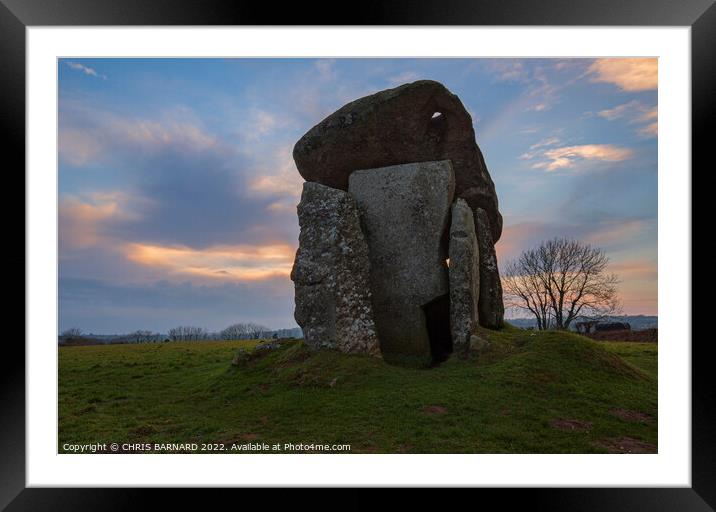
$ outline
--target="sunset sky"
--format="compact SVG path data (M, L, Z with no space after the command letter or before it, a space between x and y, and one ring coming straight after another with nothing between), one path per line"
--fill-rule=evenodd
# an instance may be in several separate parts
M418 79L437 79L458 95L472 116L478 142L495 183L505 227L496 249L501 264L542 240L563 235L604 248L611 260L611 270L621 278L620 292L626 314L657 314L657 59L63 59L59 63L59 327L109 334L144 329L162 332L178 324L192 324L216 331L238 321L252 321L274 328L293 327L293 285L289 277L298 238L296 208L303 182L291 158L292 145L310 128L349 100Z

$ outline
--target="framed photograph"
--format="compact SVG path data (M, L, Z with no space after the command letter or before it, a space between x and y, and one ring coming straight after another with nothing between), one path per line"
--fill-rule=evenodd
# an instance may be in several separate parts
M531 488L499 499L553 509L632 508L714 510L714 384L704 346L692 342L691 259L691 169L705 165L707 128L713 125L716 67L716 9L711 1L599 6L586 2L530 8L525 1L363 5L349 27L331 8L314 19L311 7L273 12L253 4L192 3L26 2L2 0L0 15L3 73L2 119L9 150L25 170L25 346L13 345L4 387L2 505L11 510L125 508L138 499L139 487L406 487Z

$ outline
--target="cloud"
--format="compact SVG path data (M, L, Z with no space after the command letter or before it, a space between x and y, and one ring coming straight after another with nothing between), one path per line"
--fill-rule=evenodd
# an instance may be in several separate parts
M634 155L631 149L621 147L610 144L587 144L548 149L531 155L527 154L529 159L536 158L538 154L543 160L533 164L532 168L550 171L572 168L579 162L585 160L591 160L613 162L622 161L630 158Z
M527 108L527 110L531 110L539 112L549 109L551 107L546 103L537 103Z
M527 160L535 158L535 156L539 155L542 148L559 144L560 140L558 137L549 137L541 140L531 145L528 151L519 156L518 158L523 160Z
M142 237L142 226L153 221L155 205L151 203L150 215L140 214L126 206L131 202L125 200L117 201L111 198L94 202L73 197L62 199L60 209L60 259L62 276L100 277L104 279L118 279L125 282L148 282L159 280L217 285L223 282L244 282L277 279L288 280L295 252L295 241L283 242L220 244L203 247L193 247L175 243L169 244L135 241L131 238ZM191 230L183 226L186 231L183 237L193 239ZM271 229L273 219L268 219L264 228ZM221 229L232 229L232 222ZM149 236L150 240L158 240L158 236ZM275 237L277 233L269 233L268 237Z
M648 219L620 219L604 221L593 226L593 231L584 237L583 241L592 245L600 247L611 247L634 239L638 237L653 226L654 222Z
M551 109L553 105L560 101L559 92L565 85L555 85L552 80L548 75L547 69L539 66L534 69L533 76L534 84L527 94L530 99L530 103L525 110L529 111L542 112Z
M567 82L562 78L554 81L555 73L571 68L570 66L562 63L535 59L487 59L487 71L495 81L518 84L522 87L519 102L525 112L542 112L550 110L560 99L558 94Z
M501 267L509 260L516 258L524 251L535 247L544 241L556 237L566 237L582 241L590 234L594 227L589 224L581 223L573 223L562 221L527 221L509 222L504 226L502 235L495 247L499 263Z
M198 249L182 246L164 246L153 244L132 243L127 246L126 255L133 262L164 271L170 277L179 275L188 278L196 277L203 281L256 281L274 278L285 278L290 275L296 248L286 244L262 245L221 245Z
M543 241L555 237L567 237L615 253L620 251L627 247L633 247L636 241L641 243L643 238L648 238L655 234L656 220L645 218L612 218L585 220L578 219L550 222L528 221L506 224L503 230L503 234L496 247L498 257L510 259L516 257L524 250L534 247Z
M246 144L254 145L259 141L287 126L287 122L285 118L277 113L273 112L257 107L253 107L248 110L248 113L242 113L238 126L237 135L240 137L240 141Z
M609 270L617 275L620 281L619 286L619 295L627 314L649 314L654 315L658 314L658 266L656 260L651 256L646 255L642 257L628 256L624 259L612 260L609 266Z
M259 110L255 112L256 119L255 124L255 130L258 135L264 135L272 131L279 125L279 121L276 116L264 111Z
M166 114L164 119L128 118L101 110L94 110L83 106L71 105L65 107L60 114L59 147L60 157L75 166L94 164L120 156L132 157L155 154L165 151L180 154L194 153L220 149L220 142L216 137L206 131L197 121L192 119L180 110Z
M523 61L518 59L487 59L487 67L488 71L496 81L515 82L520 82L524 83L530 81L530 73L527 67Z
M618 105L612 108L597 112L598 116L611 121L622 119L626 119L629 124L637 124L642 125L637 128L637 133L644 137L653 137L658 135L658 111L657 106L647 106L635 99L630 102Z
M361 59L313 59L306 61L296 59L295 64L279 68L277 64L267 64L272 69L281 69L282 75L276 75L277 79L265 80L251 84L240 96L230 94L223 97L222 109L227 113L231 123L235 124L239 120L239 135L245 139L252 128L252 122L241 123L241 119L253 117L254 112L258 110L278 121L267 134L283 137L290 135L289 141L292 145L309 128L348 102L384 89L387 77L396 74L394 70L383 70L379 73L374 73L375 61L364 61L372 65L361 70L361 79L355 79L355 62L365 62ZM257 67L261 62L268 63L273 59L262 61L257 59ZM381 64L387 65L388 61L380 60ZM241 61L247 59L235 59Z
M654 122L638 129L637 132L640 136L645 137L654 137L658 136L658 122Z
M404 71L387 79L389 83L394 86L401 85L407 83L412 82L418 79L420 75L414 71Z
M64 61L71 69L82 72L87 75L103 79L103 80L107 80L107 76L99 73L94 69L84 65L80 63L69 61Z
M89 131L70 128L61 129L59 132L59 147L58 149L60 158L74 166L83 166L95 160L103 151L103 145L97 143L95 135Z
M337 77L337 73L335 69L336 59L319 59L315 61L315 68L318 72L319 76L322 80L332 80Z
M544 223L538 222L520 222L516 223L508 223L503 228L502 236L495 247L500 267L508 260L518 257L522 251L537 244L543 239L550 238L547 233L551 231L550 226Z
M658 277L658 266L654 261L640 260L632 260L623 262L610 265L610 270L616 273L622 281L630 281L638 279L651 279L656 280Z
M546 146L551 146L559 143L560 139L557 137L552 137L544 139L543 139L534 144L530 146L530 149L534 150L535 149Z
M259 142L250 143L240 139L228 140L207 131L190 110L178 108L168 111L156 118L123 117L113 113L81 105L65 104L61 113L60 134L60 181L82 178L89 185L92 180L117 182L134 190L136 195L152 199L152 215L143 222L114 226L115 235L125 241L148 240L197 246L206 246L218 243L251 243L280 240L286 241L296 239L297 220L268 209L269 205L290 195L292 202L296 196L289 185L275 186L282 181L300 180L298 173L293 178L286 146L271 147ZM256 177L278 173L282 175L264 186L255 183ZM295 181L293 185L300 192L300 185Z
M610 259L609 271L616 273L619 279L619 295L628 314L656 314L658 270L655 258L656 254L656 219L616 218L607 218L571 219L567 222L563 221L551 222L532 221L512 223L507 222L503 230L503 234L496 246L498 261L501 268L509 261L519 257L522 251L535 247L540 243L556 236L571 238L604 250Z
M256 173L256 176L251 179L249 184L251 191L263 196L277 196L286 198L292 201L300 197L304 180L299 174L292 156L292 147L286 147L284 146L274 152L270 160L270 164Z
M140 221L143 217L142 211L147 209L152 204L149 200L119 191L110 192L94 192L83 196L67 195L60 199L58 213L59 235L60 252L89 248L107 242L110 238L111 226L120 223L134 223Z
M633 92L652 90L658 88L658 59L654 58L604 58L595 60L588 68L586 74L593 82L612 83L624 91Z
M525 113L529 113L531 118L540 117L562 101L562 91L573 82L570 78L577 66L570 64L560 65L549 60L533 59L487 59L487 72L492 74L494 81L509 83L509 87L499 86L502 94L512 99L505 102L497 112L488 116L482 121L478 135L478 142L502 139L507 132L525 134L537 132L543 130L543 126L535 127L525 117Z
M71 167L68 157L60 160L60 183L80 181L85 191L101 184L105 192L75 192L61 198L59 226L61 277L83 277L135 283L164 279L173 282L188 281L216 287L223 283L276 280L287 282L298 236L296 209L302 181L293 164L289 145L283 144L274 147L260 139L251 143L232 135L231 142L206 130L190 111L178 107L155 118L124 117L95 108L64 103L60 135L64 138L70 132L82 135L82 143L72 147L91 148L73 155L83 166ZM250 247L289 247L281 261L268 260L263 268L250 254ZM271 123L266 116L254 117L270 129ZM151 257L158 254L167 258L164 264ZM127 191L107 193L108 187ZM65 144L65 157L71 154ZM231 248L221 253L224 246Z
M617 106L610 109L607 109L597 112L597 115L606 119L610 121L621 118L630 113L634 112L641 105L638 101L634 100L633 101L623 104Z
M272 328L287 328L296 326L293 316L293 283L286 279L246 282L224 282L210 286L185 282L174 283L165 281L133 283L129 282L115 283L100 279L59 277L59 310L60 331L72 326L79 326L86 332L110 334L124 333L137 329L146 329L163 333L177 325L196 325L212 330L218 330L237 322L256 322Z

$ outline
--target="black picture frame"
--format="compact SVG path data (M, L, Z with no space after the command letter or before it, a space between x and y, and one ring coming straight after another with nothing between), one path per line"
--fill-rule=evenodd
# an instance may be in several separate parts
M0 123L6 164L9 156L15 164L5 168L25 168L25 29L31 26L141 25L452 25L691 26L692 114L692 169L710 170L713 166L710 135L716 123L716 6L712 0L483 0L381 1L369 0L351 3L283 3L279 6L268 2L197 0L0 0ZM692 488L479 490L482 496L467 498L485 505L495 499L501 508L520 502L538 510L714 510L716 506L716 384L709 351L710 335L692 342ZM54 489L25 488L25 351L17 339L5 339L1 378L2 413L0 419L0 506L10 510L119 510L154 506L141 489ZM177 500L189 505L185 491L159 490L164 507ZM343 508L369 504L374 498L353 492L350 499L342 498ZM691 325L684 326L684 339L676 342L690 343ZM411 500L431 504L422 493L413 493ZM20 251L16 251L10 264L19 269ZM13 219L9 204L5 205L7 219ZM693 305L706 318L705 306ZM314 502L314 508L329 501Z

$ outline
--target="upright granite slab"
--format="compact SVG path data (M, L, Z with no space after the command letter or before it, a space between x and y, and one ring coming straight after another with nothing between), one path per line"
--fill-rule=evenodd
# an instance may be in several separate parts
M290 278L295 282L295 320L303 330L306 345L315 349L334 349L344 352L357 352L379 355L380 350L374 322L370 291L368 247L361 228L355 202L349 193L316 183L305 182L298 211L300 229L299 246Z
M418 365L427 365L434 361L434 351L442 352L440 343L449 343L449 318L447 255L442 239L447 226L454 193L454 174L450 161L434 161L391 166L375 169L357 170L350 175L349 190L357 204L361 225L369 246L371 293L376 326L384 359L389 362Z
M480 281L479 252L472 211L464 199L459 198L453 203L450 232L449 253L450 318L451 331L454 351L461 355L466 355L470 347L470 337L478 324L478 303L480 292Z
M504 324L504 309L502 288L495 250L490 235L490 222L487 212L481 208L475 208L474 213L474 218L480 257L480 292L478 305L479 313L479 322L481 326L492 329L501 329Z

